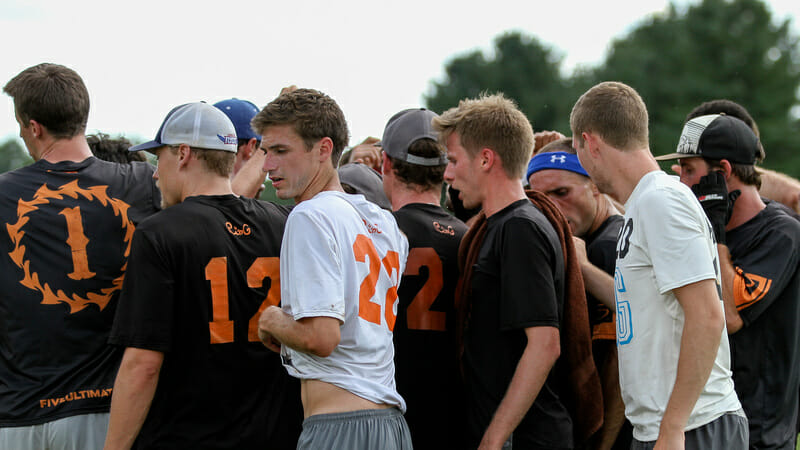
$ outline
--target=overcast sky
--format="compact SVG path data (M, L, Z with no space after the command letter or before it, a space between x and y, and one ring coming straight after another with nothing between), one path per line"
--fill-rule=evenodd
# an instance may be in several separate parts
M89 90L92 103L87 132L121 133L135 139L152 139L166 113L177 104L202 100L211 103L231 97L247 99L261 107L275 97L283 86L292 84L323 90L340 104L348 120L353 145L370 135L379 137L387 120L398 110L422 105L422 95L430 90L431 80L441 80L445 63L453 57L475 49L490 50L494 38L505 31L520 30L556 48L564 57L568 74L577 65L594 65L601 61L611 40L624 34L650 15L666 10L667 0L579 1L463 0L459 1L411 0L388 2L379 0L207 1L168 0L123 2L91 0L1 0L0 7L0 86L25 68L43 62L59 63L75 69L83 78ZM800 28L800 0L773 0L768 2L776 20L791 18L795 34ZM18 134L11 98L0 95L0 142ZM679 7L697 3L679 0Z

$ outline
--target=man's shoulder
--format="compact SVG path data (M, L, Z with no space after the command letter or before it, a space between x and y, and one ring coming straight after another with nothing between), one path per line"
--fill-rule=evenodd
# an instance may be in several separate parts
M439 228L454 236L462 236L468 228L464 222L453 216L439 206L434 205L414 203L406 205L392 213L397 221L399 226L404 232L409 233L410 231L421 227L427 229L431 227Z

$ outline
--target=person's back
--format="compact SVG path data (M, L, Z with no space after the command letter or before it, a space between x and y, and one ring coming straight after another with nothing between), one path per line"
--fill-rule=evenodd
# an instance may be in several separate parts
M800 304L797 300L800 292L800 223L781 209L776 202L772 202L752 219L741 225L726 232L732 262L738 273L734 288L734 294L744 326L730 337L733 377L736 389L750 422L751 443L762 449L795 441L798 409L796 400L800 394L800 330L797 326L800 315Z
M135 224L155 211L160 198L151 181L152 168L144 163L135 166L111 164L92 157L78 163L64 162L53 164L43 160L0 176L0 218L6 225L6 233L0 234L0 244L6 257L0 259L0 271L3 277L0 301L4 326L0 328L0 339L7 351L0 352L0 398L0 426L32 424L85 411L108 411L114 376L121 354L105 344L116 307L116 300L125 273L127 257Z
M459 244L467 228L461 221L447 213L439 206L424 204L409 204L396 211L394 215L399 227L409 239L409 258L399 290L398 314L394 334L397 389L409 405L406 417L416 448L432 448L437 442L445 446L458 442L463 424L463 390L460 379L455 341L455 318L454 290L459 275L457 259Z
M111 342L120 345L143 345L165 352L158 388L135 448L292 448L298 436L301 417L298 383L287 376L280 366L279 356L263 347L258 339L257 322L260 312L269 305L277 305L280 301L279 264L280 243L287 211L273 204L229 195L190 197L143 222L137 231L136 246L150 247L153 251L139 253L143 255L159 254L159 260L133 259ZM144 330L138 318L151 317ZM146 298L160 299L150 302L127 301Z
M57 448L94 447L103 443L114 377L122 354L106 344L123 280L134 229L141 220L158 210L161 198L152 181L153 167L146 163L119 165L93 158L83 135L88 114L88 93L79 76L66 67L44 64L27 69L6 85L5 91L13 97L22 137L36 163L0 176L0 216L6 225L4 233L0 233L2 286L0 303L0 444L14 442L14 448L37 447L36 439L48 439ZM78 427L82 432L50 432L36 426L77 416L86 422L74 422L65 428ZM53 87L55 100L43 103L38 94L45 86Z

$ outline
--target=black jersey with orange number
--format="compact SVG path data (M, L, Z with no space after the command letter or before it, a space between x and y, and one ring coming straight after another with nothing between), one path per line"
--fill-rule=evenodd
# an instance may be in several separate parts
M278 305L280 300L279 264L280 246L288 210L273 204L229 195L190 197L144 221L135 232L129 266L110 340L111 344L147 349L165 353L155 396L135 446L139 448L294 448L299 435L302 418L298 381L289 377L281 365L279 355L270 351L259 342L257 328L260 312L270 305Z
M618 235L624 223L623 215L610 215L595 232L586 237L586 248L588 261L613 277L616 263L616 247ZM589 317L592 328L592 340L616 340L614 313L595 297L587 291L587 303L589 307Z
M459 244L468 227L436 205L413 203L393 212L399 227L409 239L409 254L405 271L398 290L399 302L394 333L396 377L397 390L407 402L406 418L415 448L459 448L457 439L463 434L463 394L460 388L453 324L455 319L454 292L459 275L457 257Z
M727 241L735 271L733 293L737 308L744 323L743 328L729 336L731 349L733 377L736 391L749 420L751 446L758 448L778 448L795 439L798 410L797 398L800 393L800 223L785 212L779 204L772 202L752 219L727 232Z
M83 413L108 412L114 379L122 353L106 344L124 274L133 231L137 223L159 209L160 196L152 179L154 168L148 163L116 164L90 157L81 162L52 163L42 160L23 168L0 175L0 220L3 225L0 235L0 353L0 427L31 425Z

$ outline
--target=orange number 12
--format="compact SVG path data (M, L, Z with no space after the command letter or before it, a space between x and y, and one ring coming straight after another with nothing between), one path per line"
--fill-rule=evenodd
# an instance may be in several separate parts
M205 269L206 280L210 282L212 301L212 320L209 324L210 340L212 344L233 342L233 321L229 319L229 306L227 274L227 257L215 257L210 260ZM279 257L258 257L246 272L248 287L255 288L262 287L265 278L271 278L271 285L267 296L261 304L258 310L250 319L248 323L248 341L258 342L258 320L262 311L269 305L277 306L280 302Z

